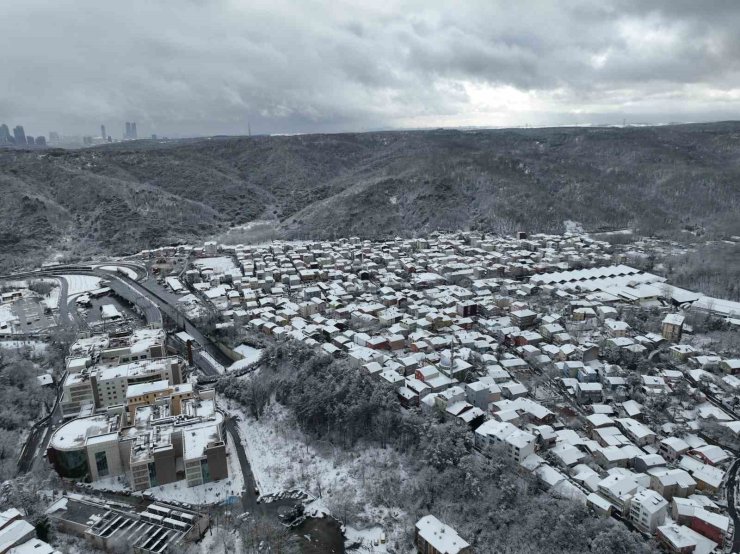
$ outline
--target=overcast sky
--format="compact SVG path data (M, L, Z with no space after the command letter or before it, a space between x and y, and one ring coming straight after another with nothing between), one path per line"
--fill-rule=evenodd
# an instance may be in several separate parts
M4 46L0 58L0 122L24 125L28 134L98 134L101 122L115 138L121 136L125 120L137 121L139 135L198 136L216 134L246 134L249 119L253 133L361 131L384 128L587 124L688 121L740 119L740 1L651 0L619 1L466 1L224 0L18 0L3 0L0 23Z

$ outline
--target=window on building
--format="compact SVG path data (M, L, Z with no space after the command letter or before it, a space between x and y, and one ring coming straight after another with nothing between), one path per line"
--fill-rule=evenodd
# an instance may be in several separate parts
M109 475L109 471L107 457L106 453L104 451L95 453L95 460L97 472L100 478L105 477Z
M201 469L202 479L203 483L207 483L211 481L211 477L207 459L203 459L202 461L201 459Z
M151 487L157 486L158 484L155 463L151 461L148 465L150 484Z

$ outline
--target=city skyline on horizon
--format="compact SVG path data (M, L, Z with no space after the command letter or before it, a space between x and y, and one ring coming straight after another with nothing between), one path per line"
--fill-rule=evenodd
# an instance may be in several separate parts
M43 137L48 141L79 141L81 145L85 139L104 139L108 142L118 142L130 140L146 140L154 138L173 140L181 140L214 137L281 136L321 134L342 134L384 132L429 131L437 129L452 130L497 130L534 128L601 127L656 127L674 125L680 125L703 124L740 121L740 116L733 117L698 120L653 122L641 121L630 121L626 119L610 121L554 124L546 124L540 125L525 123L518 125L446 125L423 127L382 127L357 130L351 130L319 131L321 130L286 132L254 132L250 125L242 132L219 132L210 134L200 133L177 135L178 134L140 132L136 129L136 137L127 134L126 126L127 122L123 121L123 129L120 134L109 132L105 135L93 133L70 134L57 130L52 130L45 133L36 133L28 132L23 124L17 124L29 135L35 137ZM99 131L108 128L107 123L98 124ZM5 123L11 131L15 126L0 120L0 126ZM137 122L132 122L136 126Z

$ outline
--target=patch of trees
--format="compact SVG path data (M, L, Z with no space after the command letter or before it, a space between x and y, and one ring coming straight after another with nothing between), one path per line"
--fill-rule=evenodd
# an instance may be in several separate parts
M736 244L716 243L710 243L699 246L695 250L680 256L673 257L666 261L669 281L677 286L698 291L710 296L732 300L740 300L740 245Z
M302 430L313 438L331 441L335 447L354 450L370 445L395 449L404 461L404 472L390 470L367 486L374 500L384 505L401 507L410 517L410 524L426 513L433 513L451 525L480 552L531 553L535 552L620 554L650 552L651 548L641 538L613 520L597 518L584 507L568 499L555 498L541 489L537 481L514 465L505 452L498 450L490 460L473 449L473 435L467 427L426 416L417 411L401 408L391 387L370 378L341 360L335 360L298 343L289 342L269 347L265 352L261 371L250 381L227 376L216 385L220 393L244 403L256 418L273 398L290 409Z
M707 420L702 422L701 432L706 438L724 448L736 451L740 450L740 441L734 433L726 426L715 420ZM737 409L737 404L735 404L735 409Z
M28 288L32 291L42 296L46 296L55 288L55 284L52 282L41 280L34 280L29 283Z
M14 352L0 351L0 480L5 480L16 474L17 462L25 435L29 425L45 415L46 411L53 403L53 393L40 387L36 378L37 372L33 363Z

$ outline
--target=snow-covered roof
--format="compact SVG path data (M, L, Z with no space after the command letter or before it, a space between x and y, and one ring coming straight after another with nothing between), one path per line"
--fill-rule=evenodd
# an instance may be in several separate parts
M441 554L456 554L470 546L465 540L461 538L453 528L441 522L434 515L428 515L421 518L416 524L416 528L419 535L430 545Z

